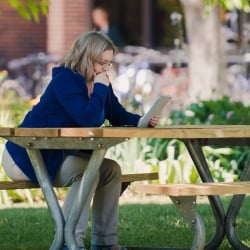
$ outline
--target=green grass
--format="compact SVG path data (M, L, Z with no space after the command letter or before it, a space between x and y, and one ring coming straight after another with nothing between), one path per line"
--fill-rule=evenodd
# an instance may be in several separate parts
M192 232L172 204L158 204L154 203L150 204L129 204L120 204L120 220L118 233L121 244L128 246L140 246L163 247L165 246L170 247L187 248L191 245L192 239ZM21 250L47 250L53 240L53 227L47 208L9 208L0 210L0 250L10 250L14 249ZM241 210L237 223L240 224L240 230L238 233L245 243L250 245L249 233L250 215L249 209L250 203L249 197L247 198ZM212 229L215 223L212 214L211 210L208 204L199 203L198 208L206 226L207 239L211 238L214 232ZM224 240L219 250L228 250L232 249L226 240ZM89 228L85 246L89 247L90 237L90 230ZM229 196L222 200L226 207L229 201Z

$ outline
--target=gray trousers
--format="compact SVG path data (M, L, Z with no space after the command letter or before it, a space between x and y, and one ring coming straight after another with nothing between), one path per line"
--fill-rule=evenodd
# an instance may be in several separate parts
M115 161L108 159L104 159L99 171L99 173L95 180L78 222L75 233L77 243L79 247L84 247L84 241L88 224L90 205L93 197L92 214L92 233L91 242L98 245L110 245L117 244L118 210L118 206L121 187L121 173L120 166ZM67 218L77 190L79 189L80 182L89 160L90 154L80 154L76 156L67 156L59 169L54 181L54 186L71 186L68 191L67 195L62 208L65 219ZM26 180L28 179L15 164L13 160L5 149L3 156L2 164L8 176L14 180Z

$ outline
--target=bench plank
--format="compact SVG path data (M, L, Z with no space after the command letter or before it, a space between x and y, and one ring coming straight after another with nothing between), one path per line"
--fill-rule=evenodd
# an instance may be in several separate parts
M9 190L20 189L24 189L39 188L39 186L30 181L0 181L0 190Z
M243 194L250 193L250 181L245 181L243 182L232 182L228 183L224 182L216 183L208 183L186 184L140 184L135 187L136 192L151 194L163 195L174 196L204 196L213 195L236 194Z
M23 189L40 188L39 186L30 181L0 181L0 190L6 190ZM157 180L158 178L158 173L140 173L138 174L126 174L122 175L122 182L124 183L128 183L136 181L151 180Z
M158 178L158 173L156 172L152 173L144 173L130 174L126 174L122 175L122 182L131 182L135 181L152 180L158 180L159 176Z

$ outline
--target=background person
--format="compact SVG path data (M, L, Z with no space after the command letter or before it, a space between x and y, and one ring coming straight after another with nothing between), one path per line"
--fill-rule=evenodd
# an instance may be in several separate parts
M111 22L109 15L106 9L102 7L95 7L92 12L92 17L93 23L96 29L107 35L114 43L117 47L123 47L125 44L124 40L122 37L121 33L118 28L115 24Z

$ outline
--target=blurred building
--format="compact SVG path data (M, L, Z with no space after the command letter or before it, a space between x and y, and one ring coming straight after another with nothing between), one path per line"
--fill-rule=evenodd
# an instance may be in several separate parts
M94 6L105 6L110 13L111 20L116 22L125 38L126 44L131 45L137 45L149 47L167 47L172 45L174 35L174 29L171 24L170 16L171 12L181 10L180 5L178 1L174 0L143 0L139 1L129 0L76 0L72 1L62 0L50 0L49 12L47 17L41 16L39 24L32 21L27 21L20 17L18 13L1 0L0 5L0 29L1 33L0 48L0 65L13 58L23 57L33 53L43 52L47 52L60 57L64 54L72 43L81 33L92 29L93 27L91 20L91 11Z
M60 0L51 0L48 16L41 16L39 24L33 21L27 21L20 17L19 14L4 2L0 2L0 8L1 12L0 19L0 30L1 34L0 47L0 63L3 64L7 63L10 59L22 57L35 53L44 52L51 53L56 56L62 56L64 52L68 49L73 40L83 32L90 29L90 11L91 1L87 0L76 0L72 1Z
M16 11L10 8L5 2L1 1L0 4L0 8L1 12L0 17L0 32L1 36L0 43L0 65L5 63L9 59L17 57L21 57L28 54L33 52L42 51L46 49L47 32L46 29L47 21L45 17L41 17L40 23L36 24L32 22L28 22L19 16Z

